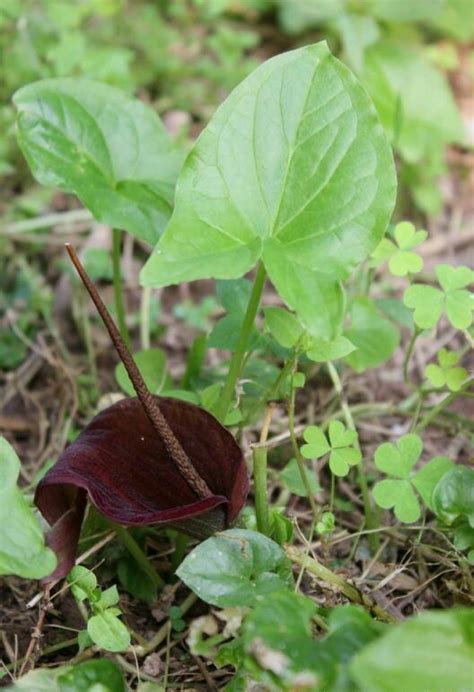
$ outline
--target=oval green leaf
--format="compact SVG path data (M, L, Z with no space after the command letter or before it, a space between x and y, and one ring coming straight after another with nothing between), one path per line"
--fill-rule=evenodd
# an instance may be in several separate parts
M113 87L87 80L62 78L42 80L22 88L12 97L17 109L18 141L35 177L40 183L75 193L98 220L114 227L123 228L150 245L155 244L171 213L175 183L182 160L182 155L169 138L157 114L142 102Z
M221 607L236 606L253 606L271 592L292 587L291 567L281 547L262 534L247 530L233 529L219 533L200 544L187 556L177 571L177 576L205 602Z

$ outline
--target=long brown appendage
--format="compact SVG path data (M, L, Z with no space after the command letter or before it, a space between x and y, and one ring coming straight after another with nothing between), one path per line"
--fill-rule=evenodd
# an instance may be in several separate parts
M134 360L132 355L123 340L112 318L100 296L96 287L88 275L80 261L74 249L70 244L66 243L65 245L71 260L97 309L100 316L109 334L117 352L129 376L138 397L153 426L163 441L167 450L181 474L199 497L203 499L212 495L208 485L198 473L164 417L156 400L148 389Z

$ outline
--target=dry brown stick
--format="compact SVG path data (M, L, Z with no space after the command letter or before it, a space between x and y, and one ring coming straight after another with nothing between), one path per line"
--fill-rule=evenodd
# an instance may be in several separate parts
M148 389L134 360L123 340L113 320L101 298L96 288L83 267L74 249L70 244L66 243L65 245L70 257L96 308L124 365L140 401L153 426L163 441L169 454L183 477L200 498L205 498L213 495L203 478L199 475L185 451L171 429L166 419L162 413L156 400Z
M50 599L49 597L51 586L47 585L44 589L44 599L40 606L39 611L38 619L31 635L30 641L20 669L19 676L21 677L26 671L26 670L34 667L36 655L38 650L46 615L50 605Z

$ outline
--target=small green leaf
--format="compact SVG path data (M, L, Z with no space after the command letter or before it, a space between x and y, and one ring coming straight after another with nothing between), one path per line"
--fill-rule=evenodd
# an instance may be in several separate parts
M360 463L362 456L360 451L356 446L358 439L357 432L353 430L348 430L339 420L332 420L329 426L329 443L326 436L318 426L309 426L304 433L304 438L307 443L301 447L301 451L304 457L309 459L320 458L330 451L329 464L332 473L341 477L348 474L350 466Z
M401 521L405 523L411 523L417 521L421 515L419 503L411 484L409 480L398 480L386 479L376 483L373 489L373 495L377 505L385 509L389 509L394 508L395 515Z
M313 338L309 348L306 353L308 358L316 362L330 362L344 357L353 352L356 348L350 340L344 336L340 336L331 341L326 341L321 339Z
M301 447L301 451L304 457L310 459L317 459L323 456L331 450L331 447L326 437L326 436L320 428L316 426L308 426L304 432L304 438L307 443Z
M320 519L316 524L316 530L319 535L328 535L334 530L335 526L335 515L331 512L323 512Z
M53 572L56 566L56 559L54 554L50 549L45 547L44 537L39 524L31 508L17 485L17 481L20 469L20 462L15 451L5 438L0 437L0 575L15 575L29 579L40 579L49 575Z
M117 616L117 609L110 608L91 617L88 621L87 626L87 630L91 638L97 646L107 651L116 652L125 651L130 644L130 633L126 626Z
M117 605L119 601L119 595L116 584L107 589L102 592L98 601L94 604L94 608L98 610L104 610L113 606Z
M81 565L76 565L69 573L67 580L70 585L71 591L74 597L78 602L82 602L85 600L94 600L95 594L97 587L97 580L95 575L92 571Z
M404 294L404 302L406 306L414 310L414 320L417 326L423 329L429 329L435 326L439 319L443 311L444 297L442 292L435 287L416 284L407 288Z
M371 255L372 259L371 266L378 266L388 260L390 272L396 276L405 276L410 273L418 273L423 267L423 259L412 250L423 242L427 236L427 232L423 230L417 231L412 223L404 221L397 224L394 230L394 235L397 245L387 238L384 238Z
M439 456L432 459L421 468L412 478L412 482L417 491L420 495L424 503L428 508L433 509L432 497L434 489L439 481L454 465L452 461L446 457Z
M217 534L197 546L183 561L176 573L181 580L205 602L221 607L234 606L253 606L272 592L292 587L291 567L282 549L273 541L259 533L247 530L231 529Z
M433 491L432 500L433 508L438 517L445 523L449 525L453 524L458 518L466 517L471 525L474 529L474 470L465 466L456 466L441 478Z
M358 440L357 432L354 430L347 429L341 421L337 420L332 420L329 425L329 437L332 449L341 448L353 445Z
M425 612L393 627L388 628L383 636L363 649L350 663L350 672L355 683L365 692L399 692L403 690L417 691L444 692L448 690L471 690L474 677L474 641L472 609L464 608L457 608L452 610Z
M414 465L418 460L421 454L423 446L421 438L417 435L413 434L408 434L401 437L395 445L391 443L384 443L378 447L375 453L375 465L386 474L395 478L408 479L411 471Z
M277 341L281 345L286 348L293 348L304 333L304 330L295 315L284 309L279 307L264 307L265 326Z
M427 231L423 230L416 231L414 226L411 222L403 221L396 225L394 232L395 239L398 245L401 250L410 250L418 246L424 242L428 235Z
M123 228L149 244L155 244L170 217L175 183L183 157L170 140L159 118L151 108L113 87L87 80L75 78L42 80L24 87L15 93L13 100L18 111L17 125L19 143L35 177L43 184L76 194L97 219L113 227Z
M391 357L399 342L399 332L397 327L379 313L373 302L367 298L360 297L353 301L349 313L351 324L345 331L344 335L354 345L355 350L345 357L345 361L357 372L362 372L369 368L376 367Z
M429 286L418 284L409 287L404 293L404 301L407 306L414 309L414 320L420 328L427 329L435 326L444 310L450 323L457 329L468 329L472 322L472 313L474 309L474 295L466 289L474 280L474 272L467 267L459 267L455 268L448 265L438 265L435 269L436 275L442 290Z
M134 354L134 359L148 388L152 394L159 394L166 382L167 371L166 370L166 357L163 351L158 348L152 348L143 351L139 351ZM136 396L135 390L123 364L119 363L115 369L115 378L120 387L130 396Z
M297 461L293 457L279 474L279 477L290 492L301 497L307 497L307 490L302 480ZM318 493L321 489L321 488L312 469L307 469L307 476L311 491L314 494Z
M352 447L344 447L344 448L332 450L329 459L329 466L332 472L339 477L347 476L351 466L356 465L361 461L362 457L360 450Z
M438 353L438 361L439 365L433 364L429 364L425 369L425 375L434 387L439 388L446 386L452 391L459 391L468 376L466 369L462 367L456 367L456 363L459 361L460 355L455 352L451 352L443 347Z

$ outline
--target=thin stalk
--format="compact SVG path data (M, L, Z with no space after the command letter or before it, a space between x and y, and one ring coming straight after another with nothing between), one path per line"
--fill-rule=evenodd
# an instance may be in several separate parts
M257 444L253 446L253 474L255 497L255 506L257 526L258 531L266 536L270 536L269 508L268 504L267 487L267 448L265 443L261 444Z
M403 376L405 384L410 385L409 372L409 365L416 341L422 330L415 326L414 330L412 334L405 353L403 364Z
M471 378L466 381L458 391L449 394L436 406L431 409L416 427L416 431L421 431L430 424L432 420L454 401L457 397L462 396L465 391L474 383L474 378Z
M298 466L301 478L305 487L308 499L313 515L315 521L318 521L320 513L315 501L306 470L305 462L300 450L295 432L294 418L295 406L296 389L293 385L293 376L297 366L297 356L294 363L291 384L291 391L288 409L289 427L290 440Z
M331 587L336 589L352 602L361 605L365 608L381 621L389 623L394 623L398 621L396 617L384 609L372 598L347 582L342 576L330 570L313 558L310 557L294 546L286 546L285 551L288 558L294 563L304 568Z
M114 530L120 541L133 557L141 568L153 582L156 587L160 589L164 586L165 582L152 566L148 558L135 540L126 528L116 524L112 524Z
M362 497L364 508L364 513L366 521L366 525L369 530L376 528L378 523L374 514L369 492L366 478L363 467L363 459L357 466L357 477ZM327 364L329 374L336 392L338 395L341 403L341 407L346 424L349 429L356 430L356 428L351 410L345 398L341 381L336 368L330 361ZM377 551L379 544L378 534L369 534L369 544L372 551Z
M252 454L253 456L253 472L255 499L255 506L257 525L258 531L270 537L271 533L269 515L268 491L267 468L267 441L269 429L274 409L274 404L270 403L266 409L261 431L259 443L253 446Z
M97 290L84 268L71 245L66 243L66 249L103 322L129 376L138 397L152 425L161 438L171 458L182 476L197 495L202 499L212 495L208 485L195 469L191 461L162 413L157 401L152 395L145 383L141 374L115 323L110 315Z
M218 404L216 412L216 417L222 422L224 422L229 410L234 393L237 381L241 373L243 361L258 310L266 276L266 271L262 262L258 266L252 290L244 319L242 325L236 347L231 359L227 376Z
M142 289L140 311L140 339L141 347L144 351L150 348L150 308L152 288L147 286Z
M120 333L128 349L131 349L131 342L126 323L124 303L123 300L123 284L120 264L121 256L121 230L113 228L113 237L112 260L113 282L115 305L117 319Z

